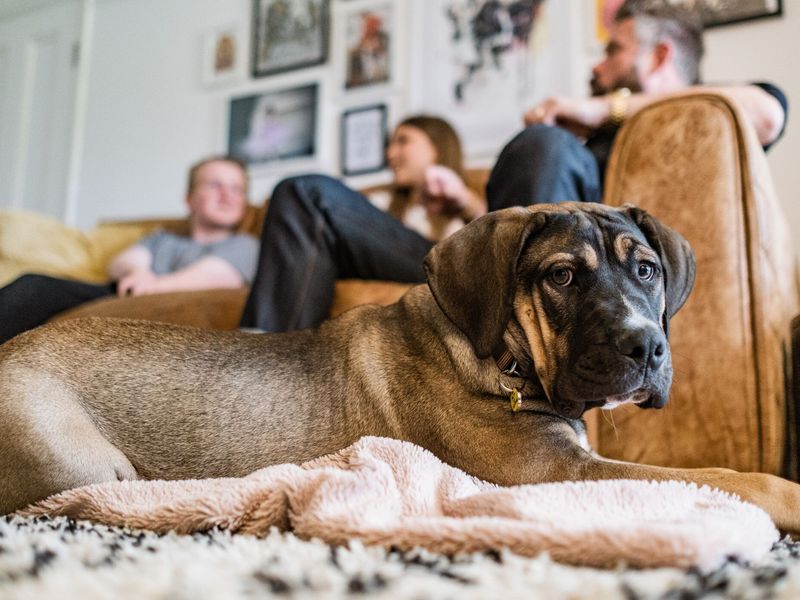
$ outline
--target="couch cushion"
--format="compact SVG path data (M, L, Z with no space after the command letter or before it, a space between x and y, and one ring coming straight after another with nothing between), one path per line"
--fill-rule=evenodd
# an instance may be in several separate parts
M53 321L76 318L91 317L134 318L183 325L228 330L237 329L247 296L248 288L166 293L124 298L110 296L89 302L54 316ZM360 304L372 303L386 305L396 302L412 285L380 281L350 280L339 280L336 285L334 300L331 310L331 316L335 316Z
M81 305L57 315L52 321L86 317L101 317L143 319L153 321L206 328L229 330L237 328L249 288L219 289L201 291L177 292L131 297L105 297Z
M126 225L102 226L85 233L75 228L67 226L53 218L32 212L9 210L1 210L0 215L0 285L4 285L24 273L38 273L99 283L107 280L106 265L109 258L147 233L153 228Z

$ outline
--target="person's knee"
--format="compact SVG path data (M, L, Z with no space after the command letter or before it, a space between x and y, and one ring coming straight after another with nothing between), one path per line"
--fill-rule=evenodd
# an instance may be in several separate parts
M507 148L509 152L529 157L546 156L558 156L562 154L574 152L578 148L582 148L582 144L575 135L560 127L541 124L536 124L526 128L517 135L509 144Z
M20 276L7 285L5 289L12 290L17 292L24 291L36 292L49 290L52 282L53 278L47 275L27 273Z
M538 124L527 127L506 145L493 169L487 184L487 199L491 211L522 203L548 203L566 200L595 200L597 195L597 164L591 153L575 135L559 127Z
M298 203L305 203L312 202L323 195L323 191L326 187L339 184L338 180L326 175L317 174L288 177L280 181L275 187L271 196L269 206L269 211L282 210L294 210Z
M13 310L20 310L27 306L36 304L43 299L51 298L56 290L54 288L54 278L45 275L37 274L23 274L5 286L0 289L0 302L3 306L1 308L15 307Z

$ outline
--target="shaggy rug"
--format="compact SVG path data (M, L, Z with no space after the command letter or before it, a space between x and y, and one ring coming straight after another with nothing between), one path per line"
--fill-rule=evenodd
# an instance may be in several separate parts
M484 482L446 464L427 451L408 442L366 437L342 451L299 465L274 465L240 478L181 481L131 481L103 483L63 492L0 521L0 598L255 598L276 595L301 597L482 598L497 594L504 598L691 598L705 595L756 598L800 591L800 545L780 538L765 512L718 490L676 482L613 481L571 482L505 487Z
M445 555L418 549L403 551L364 546L357 542L344 546L331 546L316 540L306 541L274 529L263 538L218 531L189 535L163 534L96 525L63 517L0 517L0 598L28 599L57 598L103 599L254 599L270 597L301 598L374 598L409 599L438 598L617 599L656 599L728 598L753 599L800 597L800 544L782 540L758 562L747 564L733 557L715 570L629 569L622 565L606 570L566 566L552 561L546 554L528 559L507 551Z

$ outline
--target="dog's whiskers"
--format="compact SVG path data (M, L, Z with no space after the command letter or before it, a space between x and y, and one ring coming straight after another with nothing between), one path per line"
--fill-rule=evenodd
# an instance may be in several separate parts
M600 412L603 416L603 417L607 424L611 425L614 432L616 442L619 441L619 433L614 421L613 416L613 411L604 410Z

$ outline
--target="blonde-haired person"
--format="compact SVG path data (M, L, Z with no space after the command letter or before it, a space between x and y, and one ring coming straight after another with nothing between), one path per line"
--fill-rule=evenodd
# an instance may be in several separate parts
M156 232L133 245L114 258L108 268L112 285L100 285L37 274L26 274L0 289L0 344L23 332L38 326L60 312L97 298L110 295L133 296L179 291L239 287L250 283L255 272L258 250L256 238L235 231L245 214L247 199L247 174L245 166L234 157L221 156L204 159L192 166L189 172L186 199L189 210L189 236L184 236L162 231Z
M333 178L322 175L306 175L283 180L274 189L264 223L258 269L241 322L242 327L274 332L302 329L318 325L327 317L333 298L335 281L339 278L359 278L417 283L425 281L422 260L434 243L486 212L486 202L465 184L461 144L455 130L444 120L435 116L419 115L407 118L394 129L386 151L388 163L393 175L392 197L386 212L375 207L366 197Z

